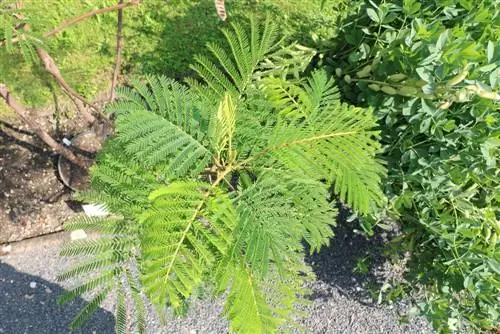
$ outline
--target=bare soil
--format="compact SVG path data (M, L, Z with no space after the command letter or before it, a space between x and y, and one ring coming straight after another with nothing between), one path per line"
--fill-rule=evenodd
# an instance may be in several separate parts
M70 161L62 156L59 157L58 162L58 167L59 175L65 185L74 190L82 190L87 187L89 179L89 169L94 162L95 154L102 148L103 138L98 136L95 132L90 131L77 135L72 141L72 146L78 149L78 154L85 163L85 167L83 168L74 164Z
M6 121L1 118L0 123L0 244L24 239L61 230L63 222L80 206L70 200L70 190L60 180L57 171L56 161L57 157L34 135L17 119L11 118ZM39 109L31 112L31 116L47 131L57 139L70 138L75 134L85 131L87 126L84 121L76 117L71 117L71 105L60 105L54 108ZM57 113L61 113L63 117L53 117Z

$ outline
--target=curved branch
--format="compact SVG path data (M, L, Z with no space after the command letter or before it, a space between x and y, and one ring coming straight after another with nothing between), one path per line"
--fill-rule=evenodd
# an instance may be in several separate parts
M66 29L88 18L101 14L121 9L138 5L143 0L130 0L130 1L116 5L92 10L83 14L76 16L65 21L57 27L43 34L43 37L49 37L53 36ZM12 44L19 42L24 36L16 36L11 39ZM1 39L0 43L0 47L6 46L6 41Z
M0 83L0 95L9 107L14 110L17 115L29 126L31 130L37 134L40 139L44 142L54 151L60 154L76 165L86 168L85 163L69 149L59 143L40 127L38 123L30 118L28 111L17 101L13 98L7 87L3 84Z

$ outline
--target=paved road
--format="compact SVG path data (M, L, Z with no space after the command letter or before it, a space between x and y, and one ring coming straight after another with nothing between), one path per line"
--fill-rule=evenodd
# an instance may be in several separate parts
M0 333L5 334L47 334L70 333L67 325L86 301L81 299L63 307L57 305L54 298L66 288L55 282L55 278L60 271L70 265L72 260L58 257L57 253L62 240L69 238L64 232L45 237L28 240L12 245L12 252L4 256L0 256ZM361 281L367 277L353 277L351 269L356 257L363 255L366 248L371 246L361 238L339 231L331 247L310 259L319 279L314 285L313 303L308 309L310 317L303 322L308 333L348 333L363 334L386 333L417 334L432 333L427 322L422 319L412 319L409 324L400 324L398 312L404 305L392 307L374 305L367 297ZM214 301L201 301L195 304L186 319L173 319L166 326L160 326L153 316L148 322L150 333L218 334L227 332L227 324L217 316L222 310L222 304L220 300ZM113 333L114 318L111 312L113 305L109 299L85 327L74 333Z

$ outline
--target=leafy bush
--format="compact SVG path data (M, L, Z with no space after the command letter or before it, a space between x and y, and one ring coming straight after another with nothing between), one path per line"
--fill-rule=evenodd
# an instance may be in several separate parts
M417 306L421 313L427 315L440 332L453 331L466 325L476 330L497 326L500 301L500 252L497 245L500 231L498 151L500 146L498 109L500 76L499 17L498 2L492 1L405 1L358 2L357 12L345 22L343 40L336 42L343 50L336 49L325 57L340 78L344 97L358 105L375 107L382 130L382 140L389 171L385 192L389 199L388 210L362 222L367 233L387 214L400 221L404 234L392 248L400 254L410 253L406 283L396 288L419 293Z
M317 251L330 240L336 212L329 200L329 189L333 188L343 201L362 214L372 212L383 196L378 184L385 169L375 157L380 148L372 111L340 103L337 90L324 71L316 71L305 81L298 76L309 63L314 51L296 44L284 48L277 40L277 29L268 19L262 27L252 20L249 33L236 23L224 31L228 48L213 44L208 46L217 65L201 55L193 67L203 82L190 81L189 88L167 78L148 76L119 91L122 98L107 109L116 114L116 135L108 141L92 171L91 189L79 195L85 201L104 204L111 214L104 218L79 217L68 225L69 229L83 229L100 232L100 238L73 242L63 248L62 255L86 255L92 258L61 274L61 280L79 276L86 281L61 297L60 302L66 302L88 291L96 290L95 297L73 322L76 327L90 316L113 287L117 289L117 332L125 332L127 316L125 299L133 301L139 333L145 330L143 291L163 319L169 307L177 314L185 313L189 301L202 288L219 295L228 290L224 312L234 333L272 333L295 325L299 305L304 302L305 284L315 276L304 262L304 241L312 251Z

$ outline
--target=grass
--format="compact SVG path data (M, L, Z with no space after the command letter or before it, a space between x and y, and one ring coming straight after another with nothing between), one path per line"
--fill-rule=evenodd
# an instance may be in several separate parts
M281 32L305 45L313 46L318 39L327 39L334 36L337 16L336 2L345 0L331 0L330 5L321 11L320 6L321 0L231 0L225 1L229 19L223 23L217 16L212 0L145 0L139 7L125 9L124 28L124 58L122 71L124 75L143 73L165 74L175 77L181 77L186 74L195 54L206 53L206 43L220 40L223 36L219 29L233 22L240 22L251 14L264 18L268 14L279 24ZM65 79L83 95L90 98L107 88L114 60L116 17L116 12L95 17L70 28L50 39L45 46L56 61ZM59 94L57 86L40 68L38 64L20 63L19 57L6 54L5 50L0 50L0 81L6 83L19 98L29 107L40 107L52 102L54 94ZM36 20L32 25L33 31L43 33L58 25L66 19L92 9L115 4L115 0L60 0L53 2L34 0L24 0L25 12ZM5 107L0 106L0 116Z
M325 38L332 37L335 30L336 12L332 7L320 12L320 0L239 0L227 1L228 20L224 22L220 21L214 9L213 0L171 0L168 6L159 6L157 1L146 2L139 10L129 13L133 17L128 22L126 56L129 71L140 73L162 73L173 76L181 76L185 74L195 54L206 53L206 43L222 40L223 36L220 29L228 25L232 22L242 22L250 13L263 18L269 14L279 25L283 34L289 35L290 39L298 40L300 43L310 45L315 44L310 30Z

